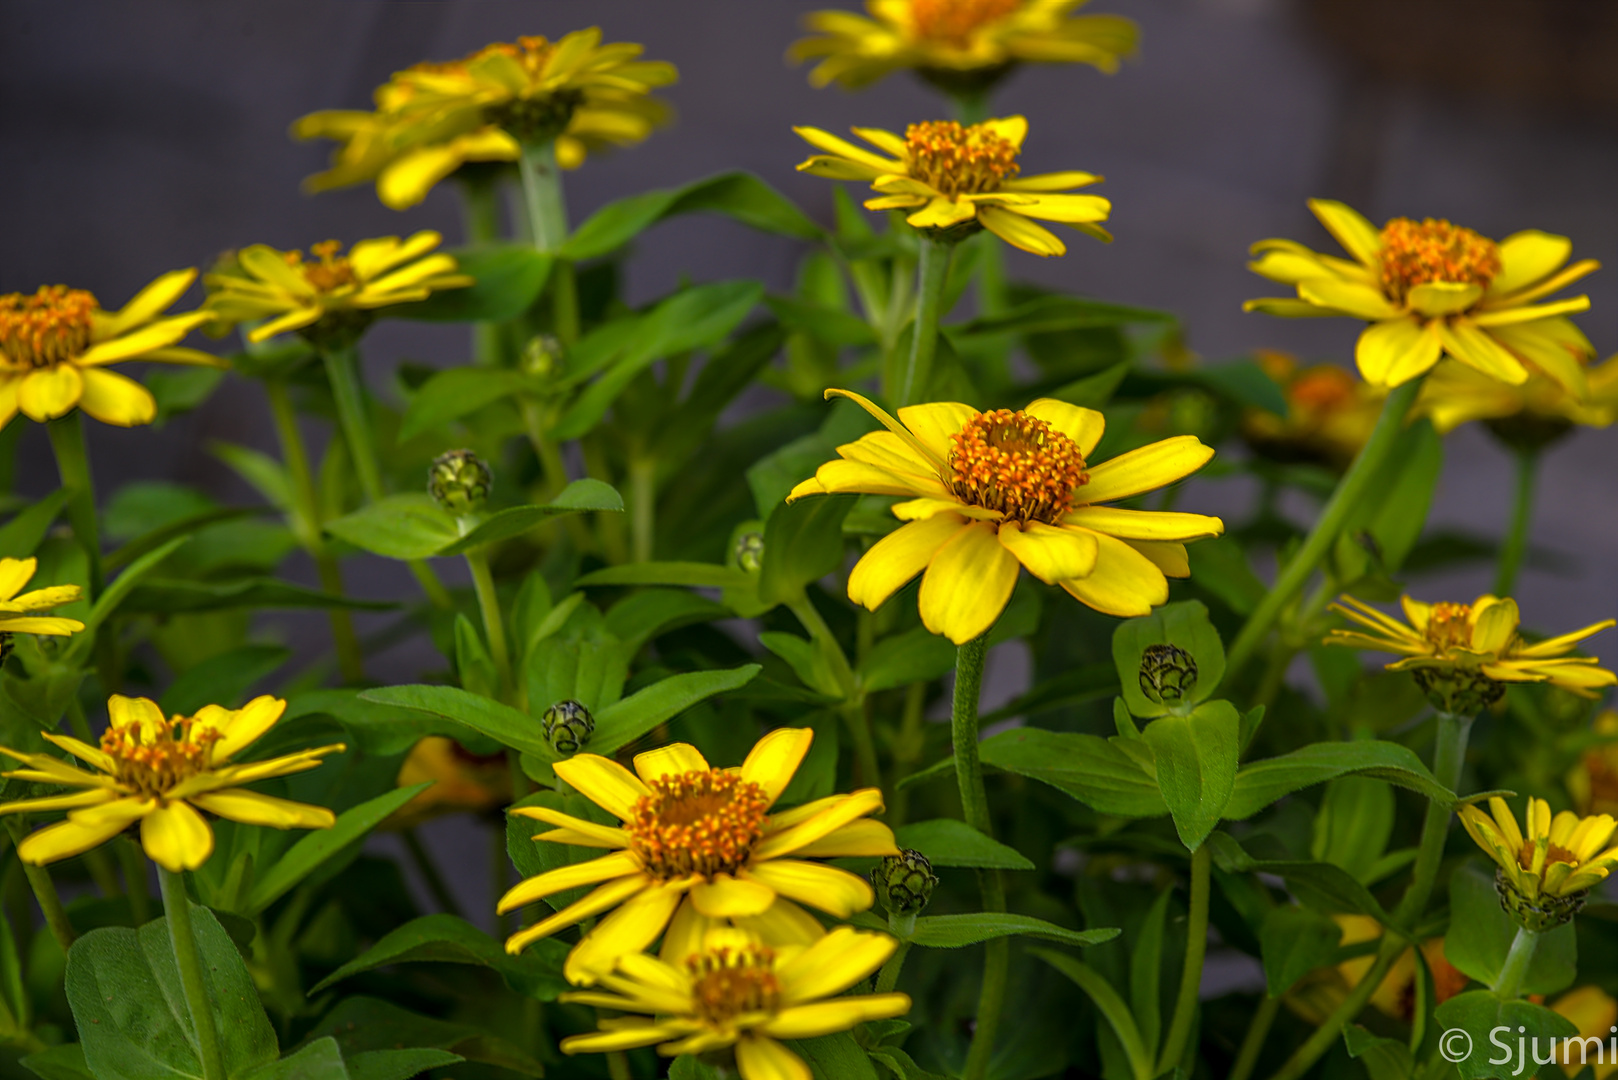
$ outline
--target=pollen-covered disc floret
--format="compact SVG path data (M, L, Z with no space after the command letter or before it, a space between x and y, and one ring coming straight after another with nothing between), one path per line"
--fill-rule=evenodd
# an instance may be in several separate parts
M775 972L776 952L760 944L749 943L734 947L716 947L691 956L684 963L692 978L692 998L695 1014L708 1024L721 1029L730 1027L738 1017L748 1014L771 1014L779 1010L782 986Z
M647 873L664 881L699 874L709 877L722 873L732 873L744 865L753 847L762 837L765 818L771 799L762 787L731 772L714 769L666 775L647 783L653 794L639 798L632 819L623 824L631 839L631 849L642 859Z
M1394 218L1381 231L1380 271L1383 287L1390 297L1403 301L1411 289L1418 285L1435 282L1473 284L1486 289L1501 271L1502 264L1499 247L1495 242L1470 229L1453 225L1447 220L1428 218L1421 222L1408 218Z
M911 174L949 197L992 191L1019 174L1018 147L987 124L965 126L953 121L929 121L910 125L906 131L905 143Z
M1445 650L1455 648L1469 648L1472 640L1473 614L1471 605L1462 603L1436 602L1432 606L1424 632L1427 641L1437 650Z
M306 261L301 251L291 251L284 253L288 264L301 271L306 281L315 289L322 292L333 292L345 287L355 285L358 280L352 265L348 258L340 254L343 245L338 240L328 240L310 246L310 253L313 259Z
M969 47L973 33L987 25L1001 20L1015 13L1023 5L1023 0L910 0L911 27L915 37L921 40L961 48Z
M964 425L961 431L951 436L952 447L946 462L948 473L943 479L952 492L966 503L1004 513L1009 518L1054 524L1072 509L1074 491L1089 481L1086 464L1078 444L1043 420L1021 411L1001 409L979 414Z
M213 746L222 736L222 732L214 727L197 725L195 718L177 716L156 724L133 724L110 726L102 734L99 747L113 759L116 779L143 795L160 795L181 782L203 771L209 766Z
M91 292L56 285L40 287L33 295L18 293L0 295L0 354L18 368L49 368L68 361L84 352L91 345L92 313L99 305Z

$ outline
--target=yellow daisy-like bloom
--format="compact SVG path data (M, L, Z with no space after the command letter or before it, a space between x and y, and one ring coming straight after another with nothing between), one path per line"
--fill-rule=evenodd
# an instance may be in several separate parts
M1516 233L1499 243L1444 220L1394 218L1380 231L1347 205L1327 200L1311 200L1308 207L1353 259L1320 254L1294 241L1273 238L1254 244L1253 272L1296 288L1297 299L1267 298L1248 301L1243 308L1281 316L1351 316L1372 323L1357 340L1356 359L1362 375L1373 384L1394 387L1426 373L1445 355L1503 382L1519 385L1536 369L1582 400L1586 392L1583 362L1593 355L1593 346L1566 315L1588 309L1588 296L1538 303L1600 267L1594 259L1565 266L1573 248L1570 239L1532 230Z
M770 813L807 752L814 734L808 729L777 729L760 740L739 769L713 768L692 745L678 743L636 756L634 774L608 758L583 752L552 766L561 779L622 822L610 828L543 807L524 807L511 811L556 826L534 839L614 850L609 855L539 874L512 888L498 903L502 914L577 885L597 885L589 895L507 939L509 953L585 919L615 908L569 954L563 971L572 982L586 982L611 968L619 956L645 949L663 933L685 898L704 917L730 919L765 916L784 896L844 918L871 905L875 898L868 881L845 871L807 860L814 858L897 854L891 829L864 816L882 810L881 792L874 788L822 799L782 813Z
M1468 834L1498 866L1497 878L1520 900L1547 914L1560 911L1570 916L1577 909L1565 902L1582 900L1581 894L1605 880L1618 863L1618 847L1608 847L1616 824L1608 814L1582 818L1571 810L1552 815L1546 800L1529 799L1525 826L1522 830L1503 798L1489 798L1489 814L1470 804L1457 811Z
M171 271L154 280L117 312L104 311L93 293L60 285L40 287L34 294L0 294L0 428L20 412L39 423L58 418L78 408L102 423L128 427L150 423L156 415L156 402L150 392L134 380L107 369L108 365L129 361L147 361L220 367L221 361L207 353L176 344L210 318L206 312L163 315L195 281L196 270Z
M1618 1055L1613 1054L1611 1043L1614 1028L1618 1026L1618 1001L1596 985L1585 985L1563 995L1549 1006L1552 1010L1571 1021L1578 1029L1578 1042L1563 1044L1563 1061L1573 1067L1568 1051L1570 1045L1578 1045L1581 1056L1578 1068L1588 1065L1591 1071L1591 1080L1604 1080L1618 1071ZM1605 1053L1591 1054L1588 1044L1582 1040L1594 1039L1607 1045L1601 1048Z
M1414 409L1416 415L1429 417L1437 431L1445 434L1466 423L1482 419L1506 438L1519 429L1524 436L1552 439L1576 426L1606 428L1618 418L1618 355L1585 370L1586 394L1582 399L1570 393L1562 384L1534 370L1522 384L1509 385L1466 365L1446 361L1438 364L1425 382Z
M984 227L1010 244L1040 256L1057 256L1067 251L1060 239L1033 219L1062 223L1109 243L1112 236L1097 223L1107 220L1112 204L1105 197L1063 193L1101 181L1095 174L1070 171L1019 177L1018 157L1029 126L1023 117L1015 116L967 126L949 120L910 124L903 138L881 129L856 128L852 131L884 154L873 153L817 128L798 127L793 130L822 153L812 156L796 168L828 179L868 181L881 195L864 203L868 210L908 210L907 223L919 229L958 235Z
M961 645L987 631L1007 604L1021 567L1100 612L1121 616L1143 615L1169 599L1166 576L1189 576L1185 542L1222 534L1221 519L1197 514L1144 511L1101 505L1141 494L1181 480L1209 461L1215 452L1191 435L1168 438L1094 466L1087 461L1104 433L1103 414L1051 399L1039 399L1023 409L982 412L958 402L901 407L897 420L857 393L828 389L827 396L848 396L886 427L838 448L839 460L826 463L790 493L788 501L814 494L857 493L904 496L891 510L906 524L876 543L853 569L848 582L849 599L873 610L924 570L919 597L920 617L929 630Z
M1332 363L1301 367L1292 356L1263 350L1256 356L1261 367L1281 387L1288 406L1285 418L1258 408L1247 409L1241 420L1241 436L1254 450L1267 457L1284 462L1316 461L1344 471L1367 441L1380 414L1386 392L1354 377L1351 373Z
M1313 972L1286 995L1286 1004L1301 1017L1315 1025L1323 1024L1367 973L1375 961L1373 956L1361 956ZM1369 1004L1388 1016L1410 1024L1415 1018L1420 974L1417 967L1414 947L1404 949L1372 996ZM1444 954L1444 937L1433 937L1421 943L1422 958L1433 982L1433 1005L1441 1004L1465 990L1469 978L1451 965ZM1340 948L1379 940L1385 931L1380 923L1368 916L1340 914L1331 916L1341 931Z
M37 614L53 607L78 600L82 594L78 585L54 586L21 593L22 588L31 580L37 569L37 558L20 559L0 557L0 634L24 633L40 635L65 636L84 630L84 624L75 619Z
M432 292L471 285L474 279L461 273L453 256L441 252L430 254L442 240L434 231L421 231L401 241L397 236L358 241L345 256L335 239L311 246L309 259L299 250L281 251L265 245L253 245L234 253L234 261L204 276L208 294L205 306L220 333L245 320L268 319L246 335L254 344L288 331L357 331L369 323L377 309L425 300Z
M911 1007L909 996L897 993L835 997L878 969L896 949L898 942L886 935L839 927L807 947L771 948L743 930L718 928L708 931L698 949L673 962L638 953L622 956L615 972L601 976L601 990L563 994L560 1000L628 1013L601 1032L567 1037L560 1046L564 1053L609 1052L654 1045L666 1056L734 1048L736 1066L743 1080L813 1080L809 1066L778 1040L811 1038L849 1029L860 1023L904 1015Z
M256 762L231 765L230 760L268 731L283 714L287 702L263 695L236 711L208 705L194 716L165 719L156 702L114 695L109 701L110 723L96 748L72 737L47 732L42 736L94 768L89 772L46 754L26 754L0 746L0 752L27 766L4 774L8 778L81 788L77 793L0 804L0 814L68 810L66 820L34 832L19 845L18 854L27 863L44 864L81 854L140 821L143 847L151 860L173 872L199 868L213 852L214 835L201 810L245 824L289 828L330 828L336 819L330 810L250 791L240 785L315 768L323 755L346 749L339 743Z
M600 45L600 30L592 27L551 42L542 37L523 37L512 43L494 43L458 61L421 63L398 73L375 91L376 111L327 110L298 119L291 130L298 139L330 139L339 142L329 171L309 178L306 185L317 191L375 180L379 199L396 210L417 204L439 182L468 162L518 160L523 142L554 139L557 161L563 168L578 168L591 151L640 142L669 117L667 105L647 95L652 89L673 83L678 75L670 63L637 61L643 47L626 43Z
M852 90L871 84L898 69L914 69L924 78L947 91L977 91L993 83L1018 62L1087 64L1108 73L1116 72L1121 58L1136 52L1140 32L1134 21L1114 15L1072 16L1088 0L867 0L868 18L845 11L819 11L807 16L806 26L820 35L795 42L789 54L797 61L821 59L809 75L813 86L824 86L834 81Z
M394 828L408 828L441 815L461 812L485 814L511 802L510 774L506 754L474 755L463 748L455 740L440 736L427 736L417 742L406 757L397 778L397 787L407 787L428 781L434 782L387 819L386 826Z
M1608 708L1596 717L1592 725L1593 733L1607 741L1586 751L1578 764L1566 776L1565 785L1574 804L1583 814L1600 813L1618 815L1618 713Z

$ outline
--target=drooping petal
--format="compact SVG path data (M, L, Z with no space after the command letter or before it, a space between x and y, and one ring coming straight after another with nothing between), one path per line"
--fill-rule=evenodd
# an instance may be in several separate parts
M206 862L214 848L214 836L211 828L201 814L184 801L172 801L154 808L142 818L141 843L149 858L174 873L196 869Z
M977 212L977 218L986 229L1013 246L1043 257L1060 256L1065 254L1067 249L1064 243L1050 231L1028 219L1008 210L993 206L981 206Z
M564 976L575 985L592 981L598 972L610 972L622 955L644 951L663 933L683 897L684 885L672 883L644 889L595 926L569 954L564 963Z
M796 1054L774 1039L760 1035L747 1035L736 1043L735 1053L738 1067L744 1080L814 1080L809 1068Z
M977 521L961 529L938 550L927 567L919 594L919 609L923 623L931 632L942 635L959 646L987 631L1003 610L1015 585L1020 562L998 541L996 525ZM905 528L914 528L927 523L913 523Z
M930 228L945 229L968 222L978 215L978 208L968 201L958 201L942 196L931 199L925 206L906 217L906 222L916 229L925 229Z
M0 814L49 812L59 810L74 810L117 800L122 796L116 791L101 787L94 787L68 794L21 800L0 804Z
M1122 541L1098 533L1098 557L1095 569L1087 577L1061 582L1061 587L1078 600L1103 613L1121 617L1129 617L1149 614L1152 608L1168 601L1168 580L1155 564Z
M596 1053L608 1053L655 1045L685 1033L685 1028L669 1023L647 1023L620 1028L565 1037L559 1047L565 1054Z
M1097 555L1097 544L1093 534L1083 530L1053 526L1035 521L1024 523L1010 521L999 525L996 537L1000 544L1036 577L1048 584L1088 575L1094 568Z
M1398 385L1431 368L1438 360L1443 348L1438 323L1424 324L1416 317L1402 317L1375 323L1361 332L1356 348L1356 363L1362 375L1370 384L1381 386Z
M969 526L968 520L956 514L944 513L904 525L879 541L863 556L850 573L848 584L848 599L873 611L880 607L891 595L925 569L947 543Z
M242 789L226 789L191 796L188 801L201 809L221 817L251 825L269 826L279 829L300 828L305 829L332 828L336 822L335 814L329 809Z
M17 852L22 861L35 865L43 865L77 855L96 847L115 836L128 826L129 821L106 820L93 825L80 824L71 818L31 833L18 845Z
M583 795L620 819L626 821L632 818L636 804L642 798L650 796L651 792L639 778L616 762L596 754L581 753L563 761L556 762L553 767L557 775Z
M607 882L577 901L531 927L522 930L508 938L505 945L507 953L515 955L532 942L549 936L559 930L615 907L641 892L660 887L644 876L627 876Z
M1527 380L1527 371L1517 359L1485 331L1461 319L1434 324L1439 328L1445 352L1456 359L1510 385L1519 385Z
M758 784L768 795L772 805L786 789L812 743L815 734L811 728L779 728L769 732L756 743L741 766L741 777L744 781Z
M79 370L71 364L62 364L53 368L35 369L23 377L18 387L18 407L26 415L37 422L44 422L67 414L77 405L83 390L83 379Z

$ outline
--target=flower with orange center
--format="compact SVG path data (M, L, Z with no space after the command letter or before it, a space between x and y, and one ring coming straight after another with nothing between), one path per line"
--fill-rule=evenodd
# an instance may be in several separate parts
M611 849L613 854L539 874L513 887L498 903L501 914L579 885L597 886L588 896L508 938L507 950L513 953L568 926L613 909L569 954L563 971L571 982L586 983L611 970L619 957L645 949L674 922L688 927L695 916L755 923L762 932L794 941L813 936L802 924L814 922L792 902L797 900L842 918L869 907L875 898L867 881L847 872L808 860L813 857L875 856L897 853L890 829L864 816L882 809L881 792L874 788L822 799L785 812L770 812L807 752L814 734L807 729L777 729L761 739L739 769L713 768L692 745L680 743L636 756L634 774L604 756L582 753L553 764L559 778L619 819L620 825L610 828L538 805L510 811L555 826L535 840ZM676 915L683 902L695 910L690 917Z
M1303 1018L1319 1025L1335 1010L1372 967L1375 958L1368 955L1347 960L1333 967L1319 969L1288 994L1287 1004ZM1408 1024L1415 1019L1420 976L1413 947L1402 952L1371 997L1370 1004L1384 1014ZM1450 964L1444 953L1445 938L1436 936L1421 943L1422 958L1432 979L1432 1008L1464 991L1469 978ZM1341 930L1340 948L1378 940L1385 930L1373 917L1338 913L1332 917Z
M1618 712L1608 709L1598 714L1592 724L1592 734L1601 741L1583 754L1578 764L1567 775L1565 785L1574 804L1582 814L1601 813L1618 816Z
M1546 801L1530 798L1522 830L1503 798L1491 797L1488 814L1474 805L1461 806L1457 811L1468 834L1497 865L1497 882L1503 903L1530 929L1542 931L1567 920L1579 909L1588 890L1604 881L1618 864L1618 846L1610 846L1615 827L1614 819L1606 814L1586 818L1567 810L1553 816Z
M1005 608L1021 567L1097 610L1117 616L1143 615L1168 600L1167 576L1189 576L1185 542L1222 534L1221 519L1196 514L1143 511L1101 504L1133 497L1183 479L1206 463L1215 453L1192 435L1166 439L1093 466L1087 460L1104 434L1103 414L1051 399L1039 399L1022 410L981 411L954 402L900 408L897 420L858 394L830 389L826 395L852 398L885 427L837 449L841 459L826 463L790 493L789 500L817 494L857 493L904 496L891 510L906 523L875 544L854 567L847 586L850 599L874 611L908 581L925 571L919 594L920 614L927 629L960 645L987 631Z
M794 60L820 60L809 75L816 87L836 82L850 90L868 85L897 70L910 69L949 94L980 94L1020 63L1083 63L1108 73L1116 72L1121 58L1135 53L1140 32L1133 20L1111 15L1073 16L1088 0L866 0L869 18L844 11L818 11L807 16L806 26L819 35L795 42L790 54Z
M332 811L251 791L241 785L315 768L323 755L345 749L340 743L238 765L229 761L272 728L285 710L286 702L264 695L233 711L210 705L191 717L165 718L154 701L113 695L108 704L110 722L96 748L71 737L45 732L43 737L96 769L88 772L47 754L26 754L0 746L0 752L27 766L4 774L7 778L81 788L77 793L0 804L0 814L68 810L66 820L34 832L19 845L18 854L26 863L43 864L80 854L140 822L143 847L151 860L176 873L201 866L213 851L214 835L201 810L245 824L289 828L329 828L336 822Z
M19 412L41 423L80 409L101 422L125 427L150 423L156 416L156 402L150 392L132 379L106 369L109 365L127 361L147 361L220 367L222 362L208 353L177 345L194 329L210 321L206 311L164 316L196 278L196 270L167 272L140 291L129 303L115 313L103 310L93 293L60 285L42 287L32 294L0 294L0 428Z
M811 156L797 169L830 179L868 181L881 195L864 203L868 210L908 210L907 223L927 232L957 237L984 227L1015 247L1043 256L1064 255L1065 244L1033 219L1062 223L1106 242L1112 236L1097 223L1107 220L1111 201L1099 196L1064 193L1100 181L1100 176L1072 171L1022 177L1017 159L1029 126L1023 117L1015 116L967 126L949 120L911 124L903 138L879 129L853 128L855 134L891 157L869 151L816 128L800 127L793 130L822 153Z
M1244 412L1240 428L1242 437L1258 454L1285 463L1304 461L1323 463L1340 471L1345 470L1368 439L1379 417L1385 392L1332 363L1301 367L1291 355L1263 350L1256 356L1261 367L1281 388L1288 406L1284 418L1254 407Z
M1537 371L1580 402L1588 396L1584 366L1594 352L1587 338L1566 316L1589 308L1588 296L1538 303L1600 267L1593 259L1566 265L1573 245L1567 238L1529 230L1497 242L1445 220L1394 218L1380 231L1347 205L1327 200L1310 200L1310 209L1353 259L1320 254L1292 241L1274 238L1254 244L1253 272L1296 288L1297 297L1249 300L1244 309L1291 317L1343 315L1366 320L1371 324L1359 337L1355 360L1367 382L1393 387L1425 374L1445 355L1501 382L1517 386Z

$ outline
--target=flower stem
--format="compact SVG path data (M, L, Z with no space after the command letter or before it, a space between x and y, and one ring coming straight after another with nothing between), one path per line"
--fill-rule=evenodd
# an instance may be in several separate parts
M1170 1072L1184 1056L1196 1013L1206 951L1209 915L1211 855L1208 845L1204 843L1191 856L1190 899L1187 930L1187 947L1174 1014L1157 1068L1158 1074Z
M137 927L145 924L151 918L149 886L149 865L137 843L127 837L120 837L115 843L116 854L125 882L125 892L129 900L133 922Z
M555 159L554 142L547 141L536 145L525 145L521 150L519 168L531 234L535 248L543 254L557 255L568 237L568 225L560 171ZM559 258L552 270L553 331L565 346L578 339L580 329L576 278L571 263Z
M1303 588L1365 496L1396 442L1406 416L1419 391L1422 379L1416 378L1394 389L1387 397L1380 416L1370 436L1327 503L1302 546L1281 571L1273 587L1250 616L1230 649L1225 680L1236 677L1262 642L1286 604Z
M1395 923L1408 926L1422 915L1430 898L1441 861L1452 814L1450 807L1431 801L1427 807L1411 882L1393 915ZM1433 774L1439 783L1453 792L1457 790L1473 718L1440 712L1438 716L1433 763Z
M1501 998L1512 1000L1522 997L1522 988L1536 949L1540 934L1525 927L1519 927L1493 989Z
M888 397L898 407L915 404L926 395L931 384L943 298L954 243L924 234L920 235L920 255L917 266L917 304L910 352L897 381L897 386L888 388Z
M895 988L908 952L912 946L910 941L900 941L895 951L881 968L875 986L875 993L880 994L893 992Z
M1271 997L1265 993L1251 1018L1247 1032L1227 1080L1247 1080L1252 1074L1281 1004L1280 997Z
M498 672L503 691L508 695L514 685L506 634L496 588L485 549L476 548L466 552L464 558L470 570L491 655Z
M1377 958L1356 985L1330 1015L1272 1076L1270 1080L1297 1080L1341 1038L1344 1027L1355 1018L1366 1005L1375 989L1380 986L1407 945L1403 940L1392 934L1385 934Z
M844 694L844 704L839 710L853 739L858 783L880 788L882 784L880 768L868 716L858 694L856 677L842 648L807 594L801 591L785 603L827 659Z
M481 168L463 169L459 172L465 238L467 243L476 246L499 240L499 225L498 188L493 171ZM481 320L472 326L474 361L480 365L494 366L500 364L502 349L502 337L499 323Z
M24 861L19 857L19 862L49 929L65 957L76 938L76 933L67 914L48 870L44 867ZM25 838L26 828L22 820L14 815L6 818L6 826L14 845L19 847Z
M1520 450L1515 454L1516 482L1513 510L1509 530L1502 544L1493 592L1495 596L1506 597L1511 595L1525 556L1532 519L1535 483L1539 458L1538 452L1531 450Z
M401 830L400 834L406 850L417 870L421 875L433 899L444 913L460 917L463 913L436 862L422 840L416 829L412 827Z
M159 865L158 870L168 928L184 995L195 1033L204 1080L225 1080L226 1076L218 1033L195 936L190 907L182 875Z
M89 559L91 582L88 592L92 598L99 596L103 585L101 546L94 488L80 412L76 409L66 415L49 422L47 428L63 488L69 491L67 514L76 539L84 549Z
M651 459L634 459L629 470L632 518L632 557L634 562L648 562L653 561L655 546L656 490L657 462Z
M965 822L992 839L993 827L978 748L978 709L987 649L987 633L958 647L952 707L952 737L958 786ZM1006 991L1009 966L1009 942L1002 938L986 943L984 974L976 1016L976 1024L962 1075L963 1080L981 1080L986 1075ZM1006 911L1004 887L999 870L979 870L979 882L985 913Z

